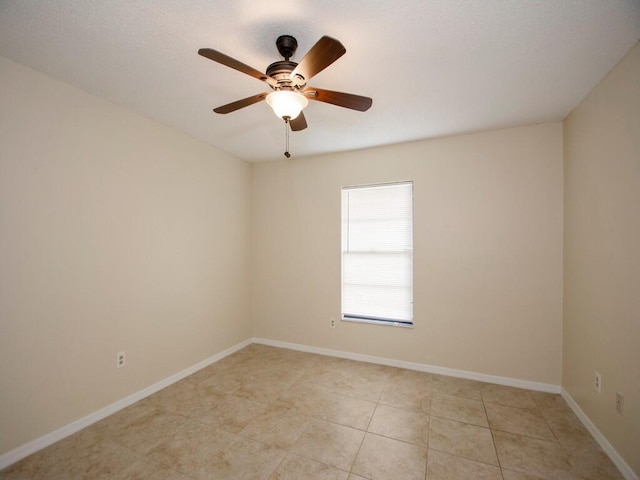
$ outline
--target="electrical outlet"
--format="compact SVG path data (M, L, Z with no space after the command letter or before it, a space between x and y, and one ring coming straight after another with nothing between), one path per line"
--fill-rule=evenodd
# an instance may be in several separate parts
M125 366L126 362L125 352L123 351L117 353L117 357L116 368L121 368Z
M623 415L624 400L624 396L621 392L616 392L616 411L621 415Z
M330 328L335 328L336 324L336 319L333 317L331 317L330 320Z
M596 370L594 380L594 387L598 393L601 393L601 388L602 382L600 372L599 374Z

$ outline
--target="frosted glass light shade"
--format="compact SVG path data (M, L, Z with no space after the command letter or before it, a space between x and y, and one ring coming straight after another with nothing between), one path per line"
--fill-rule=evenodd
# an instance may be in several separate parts
M285 90L280 90L271 93L266 97L266 101L278 117L282 118L287 117L291 120L295 119L308 104L307 98L301 94L293 91Z

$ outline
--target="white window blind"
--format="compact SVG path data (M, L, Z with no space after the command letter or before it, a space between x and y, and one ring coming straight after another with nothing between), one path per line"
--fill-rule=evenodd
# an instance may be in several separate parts
M342 187L342 316L346 320L400 323L410 326L413 322L413 182L398 183L368 186Z

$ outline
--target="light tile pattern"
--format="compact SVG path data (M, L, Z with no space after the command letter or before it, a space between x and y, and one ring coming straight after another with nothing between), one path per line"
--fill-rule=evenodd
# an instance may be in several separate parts
M258 345L251 345L171 386L1 471L0 480L134 479L139 480L258 479L382 480L389 479L443 480L469 479L536 480L544 479L591 480L623 479L621 475L559 395L549 394Z

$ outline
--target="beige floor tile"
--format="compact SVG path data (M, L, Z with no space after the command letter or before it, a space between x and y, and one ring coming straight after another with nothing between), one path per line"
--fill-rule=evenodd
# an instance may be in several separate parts
M560 444L568 448L574 448L578 449L586 447L592 447L598 450L601 450L599 446L586 428L575 415L572 411L555 409L553 410L543 410L542 413L551 429L555 437Z
M501 470L496 466L486 464L443 453L437 451L429 450L428 454L427 471L426 480L463 480L467 479L482 480L502 480Z
M400 385L390 384L382 393L379 402L387 405L423 413L429 414L430 410L432 392L430 386L416 385Z
M231 355L215 363L203 368L187 377L185 380L197 384L201 382L211 376L224 370L232 364Z
M572 443L571 445L563 446L563 450L566 452L574 471L586 480L623 480L623 476L608 456L599 446L592 437L581 444L577 443Z
M270 376L256 376L254 381L244 384L234 392L234 395L242 397L257 403L272 404L293 384L295 380L279 380Z
M560 394L556 394L544 392L532 391L528 391L529 395L534 401L537 407L541 409L546 408L569 408L565 401Z
M46 449L52 452L58 451L62 453L65 452L73 452L83 448L86 448L100 441L108 439L107 431L101 426L99 426L100 421L98 424L94 424L75 433L55 443Z
M419 445L427 445L428 440L429 418L427 414L401 409L381 404L379 404L368 427L369 432Z
M162 404L164 407L171 403L174 396L179 396L185 401L194 396L197 396L198 392L197 384L189 379L191 377L187 377L174 383L145 398L144 401L155 405Z
M247 362L256 361L262 364L267 363L285 363L297 365L298 362L308 357L314 357L325 358L321 356L298 351L258 344L252 344L235 353L234 355L243 355L242 361Z
M338 394L370 401L377 402L385 386L384 378L377 378L362 368L347 368L340 369L338 370L332 369L320 372L310 372L304 375L299 381L299 385L315 388L320 388Z
M127 428L131 425L144 421L144 418L154 416L163 411L146 399L121 410L99 421L87 428L92 430L94 435L104 438L109 437Z
M489 464L498 465L497 459L491 432L488 428L462 423L437 417L431 417L430 425L429 448L438 451L455 455Z
M526 473L509 470L503 468L502 470L503 480L546 480L546 477L540 477L542 476L528 474Z
M210 479L267 478L282 460L286 454L285 450L278 449L256 441L229 433L206 425L192 423L179 431L172 438L164 442L153 450L149 455L154 459L189 476L199 479Z
M144 480L191 480L191 478L168 467L164 466L162 469L148 476L144 477Z
M232 434L207 425L194 422L190 422L178 431L171 438L165 439L148 454L151 458L189 476L201 475L217 461L226 447L237 437Z
M73 448L68 448L70 445L66 439L51 446L33 454L12 465L0 472L0 479L5 480L18 480L47 479L55 480L68 478L69 473L66 466L71 462L72 458L90 448L98 442L95 442L87 447ZM60 445L66 443L64 447ZM74 447L78 446L74 443Z
M234 364L240 361L250 358L258 357L267 354L267 352L272 351L274 347L270 347L265 345L257 344L253 343L239 350L215 363L225 363L226 360L229 363Z
M341 470L310 459L289 453L275 471L269 478L269 480L346 480L349 474L347 471Z
M69 475L64 466L69 464L73 458L83 454L92 447L102 442L113 443L101 436L105 428L96 429L95 425L85 429L55 443L13 464L0 472L0 479L5 480L18 480L45 479L49 478L53 479L64 478Z
M62 479L68 480L77 479L92 479L96 480L118 478L129 478L133 480L140 480L155 471L163 469L162 465L144 456L136 454L127 448L110 441L101 441L87 448L75 452L64 460L50 465L46 472L26 478L38 478L55 480Z
M352 472L372 480L395 480L399 479L408 480L423 480L425 476L427 453L426 447L411 444L373 434L367 433L363 442L352 469Z
M273 405L295 409L299 414L363 430L367 428L375 409L376 403L323 390L302 386L295 386L283 393Z
M572 424L577 426L581 426L583 425L571 409L566 403L557 402L552 405L547 405L540 407L540 410L547 421L551 424Z
M494 431L493 435L501 466L507 469L556 480L573 480L579 477L573 473L573 469L566 455L558 443L504 432Z
M432 380L432 388L434 393L438 393L450 395L461 396L477 400L482 400L481 387L482 383L475 381L461 378L442 376L444 375L433 375Z
M238 433L264 414L270 408L266 405L251 401L245 398L232 395L224 395L212 408L195 411L191 413L190 418L196 421L234 433Z
M305 375L306 369L298 366L292 361L286 361L266 360L258 358L250 362L239 363L235 368L241 369L249 375L251 384L259 383L264 384L269 381L283 386L290 385L299 380Z
M387 405L423 413L429 413L429 409L431 405L431 375L427 373L419 372L411 370L403 370L398 368L389 372L388 379L379 401Z
M298 440L296 444L291 451L297 454L340 469L349 471L357 453L364 436L364 432L348 427L327 422L315 420L307 429Z
M432 393L432 375L428 373L418 371L393 368L386 373L388 373L383 392L387 393L396 391L405 393L414 392L419 393L428 399Z
M347 480L370 480L360 476L352 473L353 474L350 474Z
M309 354L305 361L303 362L305 373L320 374L326 372L333 372L338 373L353 366L353 361L341 358Z
M331 403L328 398L332 395L328 392L305 385L301 385L296 383L296 384L282 393L274 403L275 406L286 408L295 409L299 414L310 416L317 416L321 415L327 405Z
M349 370L350 374L354 375L363 380L370 383L375 383L383 387L384 387L397 377L397 373L400 369L393 367L371 363L365 362L354 362L355 368Z
M159 463L154 461L147 456L137 455L133 458L129 458L128 454L124 454L120 459L122 462L123 467L120 469L113 475L106 477L110 480L117 478L132 480L147 480L150 474L159 474L163 472L167 473L167 467ZM171 476L167 478L179 478L180 476L177 472L173 471ZM97 479L100 477L90 474L83 477L86 478Z
M489 427L484 404L482 401L459 396L440 394L434 394L431 400L431 415L448 419L485 427Z
M53 479L60 476L60 472L55 472L54 468L56 464L48 461L46 449L29 456L11 465L0 472L0 480L28 480L44 478L48 475Z
M527 390L506 386L494 384L482 384L481 391L483 401L491 403L519 408L532 409L536 409L536 404Z
M376 406L376 402L350 396L339 394L332 394L332 404L327 413L327 420L361 429L365 429L370 421Z
M308 417L299 414L285 407L272 406L260 416L255 419L240 431L240 435L254 439L278 448L289 450L295 445L298 439L306 429L312 420Z
M267 478L283 460L287 452L283 450L271 447L263 443L239 436L235 437L221 452L217 452L210 460L210 464L203 470L199 471L194 477L199 480L208 480L212 479L221 480L253 479L258 480Z
M181 415L170 414L163 411L159 411L152 415L144 416L137 419L127 426L110 436L113 441L130 449L142 454L147 454L160 443L165 439L171 437L189 421Z
M297 352L303 356L296 360L295 364L299 367L306 373L324 371L330 369L338 370L345 365L344 360L338 358L315 354Z
M596 443L590 433L582 425L576 426L565 424L560 424L558 425L551 425L551 429L555 437L560 444L566 447L580 448L587 447Z
M579 474L569 472L561 471L544 475L532 474L502 468L503 480L584 480Z
M231 394L240 388L244 384L250 381L251 377L251 372L240 367L236 364L225 369L217 372L198 382L198 385L211 391L223 394Z
M187 416L191 415L194 411L206 409L213 407L223 396L223 395L192 382L185 379L150 396L144 401L167 412Z
M407 387L415 388L429 391L432 387L434 375L430 373L414 370L410 370L398 368L395 368L388 370L388 383L394 386L402 388Z
M488 403L485 402L485 405L491 429L499 430L507 432L539 438L554 442L555 438L542 414L537 410L530 410Z

